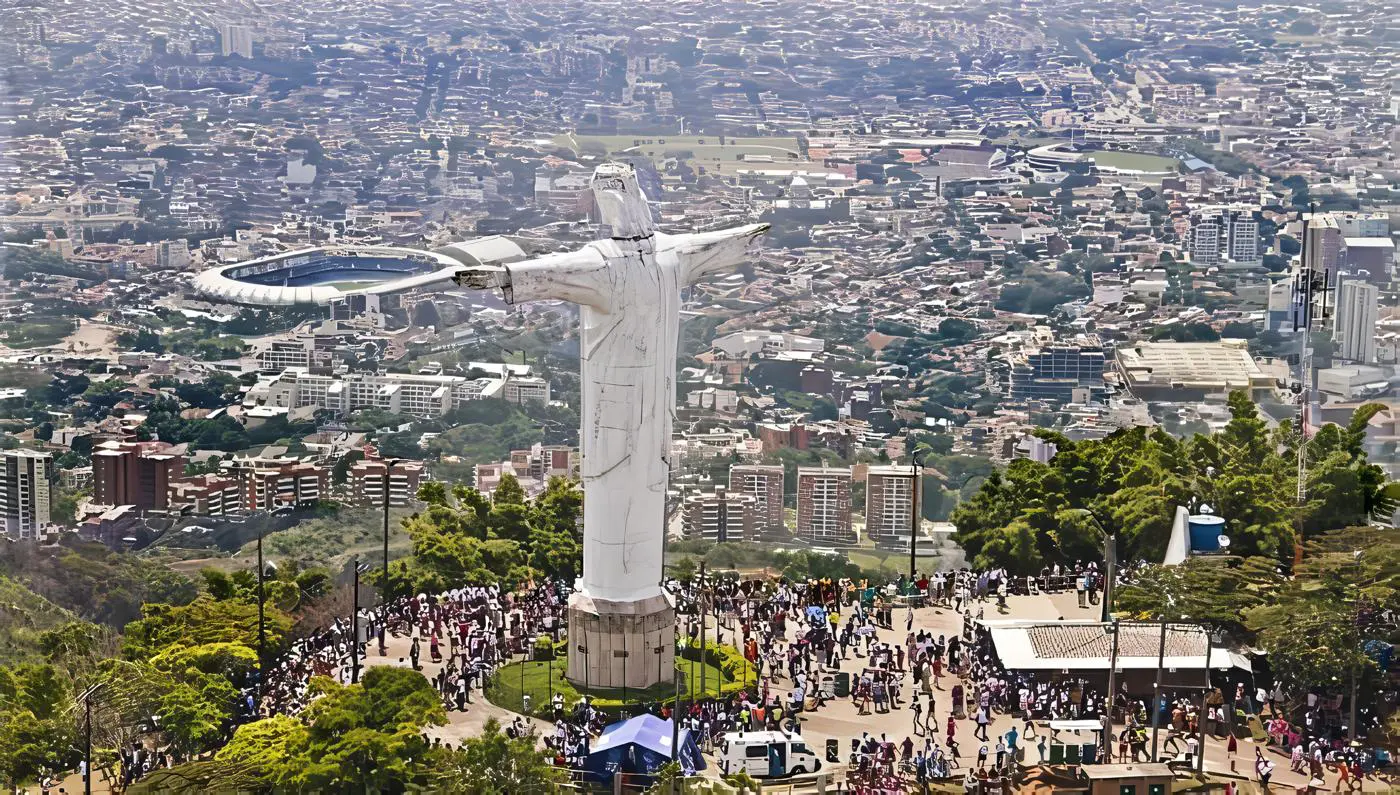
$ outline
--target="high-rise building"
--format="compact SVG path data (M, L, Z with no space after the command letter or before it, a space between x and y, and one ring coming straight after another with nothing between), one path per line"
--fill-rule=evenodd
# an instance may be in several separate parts
M1359 363L1374 363L1376 359L1375 341L1378 318L1378 289L1375 285L1359 280L1346 280L1339 285L1333 337L1338 358Z
M189 246L187 240L182 238L171 240L163 240L156 243L156 267L164 269L182 269L188 267L191 261Z
M753 540L755 534L756 520L755 499L749 495L730 491L719 485L713 492L693 494L686 497L682 509L682 527L684 537L689 540L701 540L720 542Z
M1345 278L1356 279L1363 279L1383 289L1389 286L1394 266L1394 243L1387 237L1349 237L1343 239L1341 273Z
M1070 341L1025 348L1013 355L1010 362L1009 387L1010 398L1015 401L1038 400L1068 402L1073 400L1076 388L1086 388L1092 398L1100 396L1105 392L1104 373L1106 358L1104 346L1096 335L1081 335Z
M1312 269L1319 274L1326 272L1335 276L1340 262L1344 237L1337 218L1333 213L1303 214L1303 219L1307 225L1305 248Z
M910 466L879 466L869 468L867 474L866 499L866 533L872 538L878 540L909 533L912 528L914 493L914 468Z
M186 459L182 453L173 452L170 445L160 442L103 443L92 453L94 496L95 504L115 506L131 505L141 510L166 510L169 506L169 487L184 475Z
M251 60L253 39L251 30L244 26L225 23L220 26L219 31L221 55L226 56L237 55Z
M731 466L729 477L729 492L737 494L744 494L754 498L755 528L759 534L786 534L784 503L784 468L780 465L743 464Z
M384 476L387 462L380 460L361 460L352 465L349 475L353 502L367 506L383 506ZM389 501L391 506L402 506L415 499L425 471L423 463L415 461L400 461L389 469Z
M1262 266L1262 252L1260 244L1258 210L1247 206L1208 206L1199 208L1192 213L1192 222L1187 248L1192 263L1203 265L1243 268Z
M851 483L852 473L849 467L832 468L826 467L802 467L797 471L797 536L817 543L846 543L854 541L851 519Z
M18 540L34 539L51 521L51 495L55 472L52 453L21 449L0 451L0 517L6 537Z

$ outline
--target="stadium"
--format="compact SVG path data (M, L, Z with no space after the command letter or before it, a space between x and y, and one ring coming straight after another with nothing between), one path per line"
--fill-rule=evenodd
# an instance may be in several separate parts
M508 263L525 258L525 252L513 241L499 235L454 244L434 251L384 246L332 246L284 252L203 271L191 282L194 289L204 297L220 302L256 306L327 305L358 295L385 295L423 288L447 287L453 274L465 266Z

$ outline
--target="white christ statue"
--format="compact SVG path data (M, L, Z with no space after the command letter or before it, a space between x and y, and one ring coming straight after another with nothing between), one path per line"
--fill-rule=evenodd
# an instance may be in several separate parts
M666 495L669 475L681 289L711 274L736 267L745 259L753 242L769 228L764 223L704 233L669 235L654 231L650 211L631 166L611 163L596 168L591 186L605 236L577 250L502 266L466 268L453 278L458 284L478 289L500 288L507 303L555 299L581 306L582 414L582 479L585 494L582 593L596 602L640 602L661 596Z

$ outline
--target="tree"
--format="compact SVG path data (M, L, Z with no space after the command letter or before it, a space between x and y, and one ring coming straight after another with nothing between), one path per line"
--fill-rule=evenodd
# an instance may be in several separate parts
M952 519L958 528L957 539L978 566L1006 565L1023 574L1037 570L1048 561L1070 562L1099 557L1099 546L1082 522L1082 509L1092 510L1119 537L1120 553L1131 559L1160 560L1178 507L1200 500L1227 520L1233 554L1275 556L1291 550L1297 532L1308 536L1362 521L1378 503L1383 478L1377 468L1367 462L1361 441L1375 408L1363 407L1346 427L1326 425L1309 441L1310 501L1301 511L1295 507L1296 437L1287 422L1271 430L1245 393L1235 392L1227 399L1232 418L1221 432L1180 441L1161 430L1127 429L1098 440L1076 442L1050 433L1059 451L1048 464L1017 460L984 481L976 493L955 510Z
M464 791L473 795L503 795L510 793L545 791L566 781L565 772L553 766L545 755L539 750L533 737L511 738L502 732L498 721L494 717L488 719L481 732L464 740L460 752L440 760L446 764L441 774L443 780L456 782Z
M526 497L524 490L515 476L508 472L502 475L492 496L493 503L497 505L525 505Z
M359 684L345 686L323 677L313 679L311 689L312 703L297 717L277 716L241 725L232 738L209 762L182 765L147 783L155 788L192 791L214 785L221 789L236 781L240 790L285 791L357 791L398 792L428 789L440 774L444 759L429 747L423 728L446 723L446 714L436 690L418 671L377 665L368 669Z
M1296 703L1310 689L1339 694L1349 691L1350 679L1355 676L1360 704L1375 703L1384 680L1371 649L1400 642L1400 628L1391 617L1400 605L1400 537L1394 529L1365 526L1323 533L1307 544L1302 563L1292 578L1283 582L1269 601L1244 613L1247 626L1257 633L1256 644L1267 650L1274 675L1295 685L1291 695Z
M1243 617L1245 612L1266 603L1270 592L1283 581L1276 572L1273 562L1265 557L1245 558L1191 558L1181 565L1171 566L1153 565L1140 570L1131 583L1115 593L1114 610L1132 619L1153 620L1174 620L1184 617L1207 622L1241 639L1248 636Z
M448 496L446 485L440 481L426 481L421 484L416 495L418 500L431 505L447 506Z

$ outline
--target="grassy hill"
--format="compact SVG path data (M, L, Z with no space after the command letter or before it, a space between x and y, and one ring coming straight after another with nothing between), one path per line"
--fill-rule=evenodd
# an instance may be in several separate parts
M27 544L0 545L0 577L23 586L35 596L82 619L120 630L126 623L139 617L142 602L188 603L198 594L194 582L160 564L147 561L133 555L116 553L99 544L71 538L58 545L38 547Z
M0 576L0 660L10 664L39 660L38 639L40 634L47 630L53 629L76 618L73 614L36 594L19 582L4 576Z

